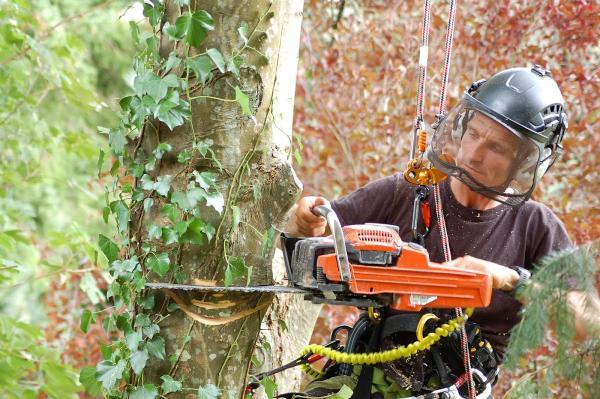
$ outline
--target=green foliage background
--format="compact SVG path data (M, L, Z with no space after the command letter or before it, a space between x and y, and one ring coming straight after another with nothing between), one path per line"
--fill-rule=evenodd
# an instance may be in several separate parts
M95 283L95 243L98 232L110 231L111 227L103 224L99 212L104 201L102 182L97 176L99 150L107 148L107 139L98 135L96 125L113 125L116 116L113 99L127 90L127 78L133 50L129 34L125 1L62 0L0 1L0 182L0 313L0 392L2 397L38 397L38 392L45 392L51 397L76 397L78 373L61 361L61 342L46 341L42 328L48 324L48 308L44 305L43 298L51 281L77 281L88 294L90 303L101 299ZM78 319L83 309L72 308L71 320Z

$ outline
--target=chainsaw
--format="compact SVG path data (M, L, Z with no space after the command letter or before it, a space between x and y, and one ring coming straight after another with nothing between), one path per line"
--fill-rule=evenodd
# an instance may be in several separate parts
M486 273L446 266L429 261L428 253L424 247L414 243L406 243L401 240L397 226L372 223L342 227L337 216L330 206L318 206L312 212L326 218L331 233L328 237L291 238L282 233L281 242L289 285L233 287L223 287L158 283L146 283L147 287L153 289L165 288L183 290L292 293L304 294L306 299L314 303L349 305L361 308L376 308L387 307L394 310L419 311L424 308L486 307L490 304L492 289L491 277Z

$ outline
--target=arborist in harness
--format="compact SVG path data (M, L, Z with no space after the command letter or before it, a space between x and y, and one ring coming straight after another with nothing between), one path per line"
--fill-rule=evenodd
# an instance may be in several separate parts
M375 181L332 203L322 197L304 197L296 204L288 224L287 234L303 237L324 236L327 232L325 218L315 215L313 207L330 204L343 225L378 223L398 226L403 241L419 241L427 250L432 261L462 268L488 272L492 279L493 293L490 307L475 309L465 330L470 356L461 357L461 338L441 340L441 344L429 353L389 363L379 362L365 379L363 368L356 366L350 373L342 364L332 368L306 388L305 396L319 396L338 391L343 384L354 390L354 398L381 397L406 397L429 394L425 397L489 397L489 386L497 373L497 365L502 362L510 330L519 320L518 313L522 305L515 297L515 290L527 283L534 264L546 255L572 246L563 224L545 205L530 199L536 185L560 154L567 121L562 94L548 71L537 66L530 68L515 68L502 71L488 79L475 82L468 89L460 103L436 123L426 154L433 170L450 177L434 186L436 212L419 218L418 225L425 234L416 234L409 217L416 205L427 200L429 188L422 184L415 200L415 186L409 183L401 173ZM414 331L435 318L452 317L441 312L435 312L426 321L420 316L399 322L383 323L375 332L372 324L362 332L362 351L381 350L412 342ZM448 386L448 379L456 378L471 366L475 369L472 373L474 387L460 391L435 391L438 386ZM387 387L378 391L372 387L378 382ZM388 313L384 320L396 317Z

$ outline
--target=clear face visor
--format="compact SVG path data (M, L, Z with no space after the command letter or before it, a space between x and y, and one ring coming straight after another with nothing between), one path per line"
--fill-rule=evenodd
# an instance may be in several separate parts
M472 190L495 200L511 205L519 205L529 198L537 182L557 157L550 148L543 148L522 134L507 127L475 107L464 99L460 104L451 111L441 122L435 131L428 150L428 156L433 165L447 174L453 176L469 186Z

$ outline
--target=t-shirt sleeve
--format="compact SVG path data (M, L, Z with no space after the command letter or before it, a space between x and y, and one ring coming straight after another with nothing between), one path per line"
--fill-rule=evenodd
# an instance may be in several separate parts
M332 202L332 208L336 213L342 225L360 224L367 223L386 223L393 208L398 181L398 175L394 175L371 182L346 196Z
M545 206L540 204L540 206L536 213L536 217L534 218L532 227L533 233L528 236L532 239L529 246L532 250L528 257L528 268L539 263L544 257L549 256L561 251L573 248L573 244L568 235L563 223L550 209Z

